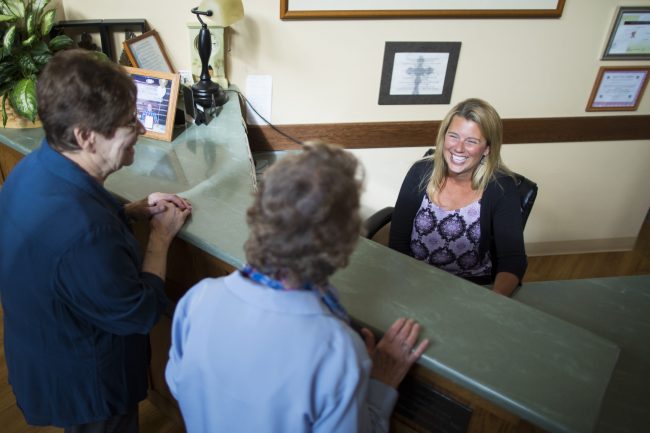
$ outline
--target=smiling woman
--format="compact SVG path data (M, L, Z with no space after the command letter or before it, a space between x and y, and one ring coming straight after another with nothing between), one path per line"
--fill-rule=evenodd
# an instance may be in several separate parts
M493 284L493 291L510 296L522 280L527 265L523 239L523 226L518 195L512 173L501 160L502 122L496 110L488 103L479 99L469 99L459 103L447 114L438 131L434 156L417 162L409 171L399 193L392 219L389 244L392 248L479 284Z
M99 60L88 51L72 50L55 55L40 75L37 87L39 110L46 136L40 147L22 160L7 178L0 196L0 279L3 283L0 292L4 313L5 352L9 377L17 402L29 424L63 426L66 432L98 431L136 432L138 422L137 404L147 396L147 334L169 302L163 292L168 247L192 209L187 201L173 194L155 193L142 200L123 205L102 186L108 175L133 162L135 142L144 129L134 116L136 88L129 76L115 64ZM130 229L128 219L150 220L150 235L144 257Z

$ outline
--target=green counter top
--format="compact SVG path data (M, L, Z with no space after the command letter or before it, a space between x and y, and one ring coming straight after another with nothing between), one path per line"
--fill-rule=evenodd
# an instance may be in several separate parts
M418 363L520 417L550 432L590 433L595 428L602 400L619 353L618 346L591 332L521 303L501 296L365 239L360 240L349 266L332 277L340 291L342 300L355 320L379 331L387 329L396 318L404 316L415 317L422 325L424 334L432 344ZM179 236L217 258L238 268L244 263L243 244L248 234L244 213L251 201L254 178L248 142L237 99L232 96L219 115L206 126L192 126L179 132L172 143L141 138L136 147L136 162L109 177L106 187L124 200L139 199L154 191L175 192L187 198L193 203L193 216ZM25 154L36 148L43 136L42 130L0 130L0 141Z
M525 284L515 297L517 300L588 330L619 345L621 352L604 399L603 405L596 429L597 433L640 433L650 430L650 399L648 374L650 370L650 275L638 276L543 282Z

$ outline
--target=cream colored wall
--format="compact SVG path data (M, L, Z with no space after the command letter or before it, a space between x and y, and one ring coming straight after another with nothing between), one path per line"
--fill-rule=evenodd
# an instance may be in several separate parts
M567 0L561 19L507 19L345 20L283 21L279 20L279 0L244 0L246 18L232 26L228 77L243 90L248 74L267 74L273 77L272 122L279 124L440 120L451 105L378 106L377 101L385 41L461 41L462 45L452 97L452 104L467 97L477 96L489 100L505 118L589 116L584 110L599 66L650 65L649 61L599 61L617 7L631 5L627 0ZM508 145L503 150L504 160L510 167L539 182L540 194L525 232L529 253L536 254L626 248L631 246L650 204L650 140L633 142L559 143ZM65 19L122 18L146 18L152 28L158 31L176 69L189 69L190 60L185 23L194 20L189 11L198 1L145 0L134 1L63 0ZM411 162L420 156L422 148L372 149L354 151L366 165L368 185L363 200L364 214L394 203L402 179ZM650 114L649 89L635 114ZM631 2L637 5L650 6L648 0ZM608 115L627 115L631 113L604 113Z

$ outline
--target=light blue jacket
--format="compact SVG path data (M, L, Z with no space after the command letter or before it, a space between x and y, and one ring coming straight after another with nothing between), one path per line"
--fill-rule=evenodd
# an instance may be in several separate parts
M334 316L312 291L278 291L253 283L236 272L226 277L203 280L191 289L178 303L174 317L170 358L166 371L167 383L180 404L188 433L243 432L269 433L334 432L388 432L389 418L397 398L397 391L370 378L371 363L362 340L348 325Z

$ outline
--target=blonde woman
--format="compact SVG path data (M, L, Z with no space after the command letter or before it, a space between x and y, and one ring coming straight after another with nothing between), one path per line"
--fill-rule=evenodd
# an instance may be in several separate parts
M454 106L442 122L437 136L434 156L414 163L403 183L396 203L391 226L389 245L392 248L478 284L492 284L495 292L509 296L521 282L527 266L523 237L523 227L519 198L512 173L502 162L500 152L502 141L502 122L496 110L487 102L479 99L467 99Z

